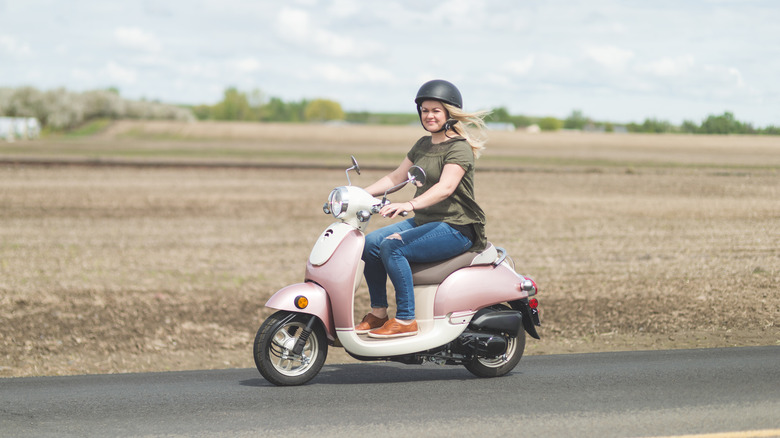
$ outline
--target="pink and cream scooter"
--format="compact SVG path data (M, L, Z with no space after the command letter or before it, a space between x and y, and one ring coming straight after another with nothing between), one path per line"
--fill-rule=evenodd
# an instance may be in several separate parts
M304 282L282 288L267 301L266 306L278 310L263 322L254 340L254 359L259 372L271 383L282 386L301 385L315 377L325 362L329 345L343 348L354 358L367 361L394 361L410 364L421 364L427 361L439 364L463 365L477 377L493 377L505 375L515 367L521 358L525 347L525 332L538 339L535 327L540 325L536 299L537 287L532 279L516 273L506 251L491 244L481 253L469 252L441 262L413 266L416 315L419 331L416 336L388 339L377 339L355 333L354 294L363 276L362 252L369 218L388 202L386 193L381 201L350 182L349 173L352 169L361 174L357 161L352 157L353 166L346 170L348 185L333 189L323 210L338 220L327 227L317 240L309 256ZM424 183L425 175L421 168L414 166L402 186L410 182Z

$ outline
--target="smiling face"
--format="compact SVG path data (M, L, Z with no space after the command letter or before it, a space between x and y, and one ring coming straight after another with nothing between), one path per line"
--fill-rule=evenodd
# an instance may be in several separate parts
M420 108L420 117L423 127L428 131L434 133L440 131L444 126L448 117L448 113L441 102L434 100L426 100L421 103Z

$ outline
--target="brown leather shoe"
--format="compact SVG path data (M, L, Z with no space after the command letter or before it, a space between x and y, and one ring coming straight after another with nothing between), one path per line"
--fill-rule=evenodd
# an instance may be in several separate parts
M379 318L369 312L363 319L355 328L356 334L367 334L370 330L381 327L388 321L388 317L383 318Z
M392 338L397 337L412 336L418 334L418 326L416 320L409 324L403 324L394 318L387 322L380 328L372 330L368 333L368 336L374 338Z

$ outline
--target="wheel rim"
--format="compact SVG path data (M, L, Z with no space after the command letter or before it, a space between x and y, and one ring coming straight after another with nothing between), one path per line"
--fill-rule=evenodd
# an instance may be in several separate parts
M286 376L298 376L303 374L311 368L314 364L314 359L318 351L318 344L317 337L314 333L308 338L300 355L295 355L292 351L302 332L305 326L301 323L291 322L278 329L274 334L269 347L269 356L270 362L276 371Z
M498 368L506 364L514 355L517 348L517 342L515 337L510 337L508 340L506 352L502 356L495 358L487 359L489 358L478 358L477 360L483 365L487 367L494 368Z

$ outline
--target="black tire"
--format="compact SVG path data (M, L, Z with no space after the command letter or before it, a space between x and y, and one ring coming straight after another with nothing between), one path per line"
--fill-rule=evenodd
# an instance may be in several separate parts
M505 354L499 357L491 359L485 358L474 358L471 362L464 365L466 369L476 376L485 378L498 377L505 375L514 369L521 359L524 352L525 344L525 331L521 330L516 337L507 337L508 344ZM503 306L495 306L496 310L505 310L509 308Z
M267 318L258 330L254 343L254 358L256 366L265 379L278 386L293 386L305 384L317 375L326 360L328 346L324 328L318 320L314 325L311 334L307 340L300 355L293 355L292 349L312 316L284 311L279 311Z

